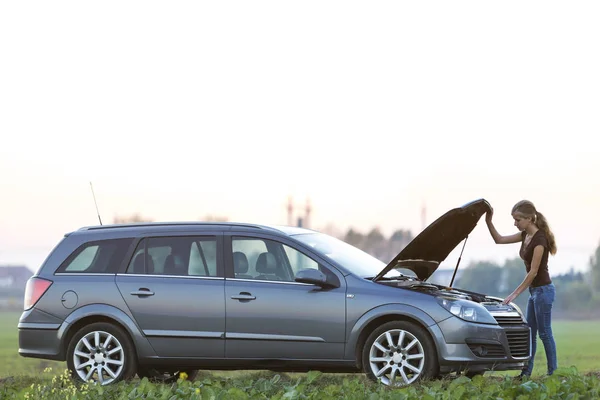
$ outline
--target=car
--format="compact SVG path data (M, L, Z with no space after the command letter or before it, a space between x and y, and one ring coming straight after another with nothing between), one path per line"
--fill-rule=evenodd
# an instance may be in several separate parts
M192 380L199 370L265 370L295 372L311 371L362 373L388 386L402 386L452 373L474 374L524 368L531 357L531 332L516 304L503 304L499 298L426 281L456 246L467 237L490 206L483 198L449 210L415 237L387 264L337 238L307 228L235 223L167 222L88 226L65 235L27 284L23 311L18 324L20 356L65 361L74 378L106 385L137 376L167 382L175 380L182 371Z

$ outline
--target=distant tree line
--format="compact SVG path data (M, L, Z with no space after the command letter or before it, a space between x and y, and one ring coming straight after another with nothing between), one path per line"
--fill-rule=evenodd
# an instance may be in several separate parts
M153 222L155 221L151 218L143 216L138 213L128 215L124 216L113 216L113 223L116 224L138 223L145 222ZM209 222L227 222L229 218L222 216L209 214L203 217L197 219L200 221Z
M144 222L153 222L153 219L146 217L142 216L138 213L135 213L130 215L124 216L114 216L113 219L113 223L116 224L139 223Z
M365 235L351 228L340 239L366 252L380 260L387 263L393 259L413 238L413 236L410 230L396 230L390 237L386 238L378 228L374 228Z
M584 272L577 272L572 268L569 272L552 276L552 280L556 288L556 298L553 307L553 314L562 318L567 317L580 318L593 316L600 318L600 265L598 256L600 252L600 245L590 263L589 270ZM493 295L504 298L512 292L523 280L526 274L523 262L520 258L508 259L503 265L487 261L480 261L472 263L466 268L454 286L482 293ZM525 312L529 296L527 289L514 301Z

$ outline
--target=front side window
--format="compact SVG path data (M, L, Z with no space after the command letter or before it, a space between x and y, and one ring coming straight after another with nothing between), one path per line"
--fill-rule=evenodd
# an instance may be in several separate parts
M185 276L199 276L214 277L218 276L217 263L217 241L215 237L153 237L143 239L138 245L127 269L127 273L133 274L156 275Z
M124 258L127 251L133 240L129 238L123 239L115 239L94 241L83 244L72 253L61 265L56 272L59 273L116 273Z
M239 279L246 279L275 281L294 282L295 275L301 270L310 268L320 270L327 275L333 274L327 270L327 269L305 254L285 244L275 241L261 238L235 237L232 240L232 255L234 271L234 276Z
M283 245L286 255L295 276L300 270L307 269L319 269L319 264L315 261L304 254L293 248L285 245Z

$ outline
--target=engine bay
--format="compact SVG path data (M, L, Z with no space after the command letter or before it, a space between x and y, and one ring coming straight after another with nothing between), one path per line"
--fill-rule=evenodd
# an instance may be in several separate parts
M491 311L513 311L512 307L508 305L502 304L502 299L464 290L426 282L424 282L415 277L402 275L397 277L380 279L376 283L399 288L423 292L433 295L442 295L476 302L481 304Z

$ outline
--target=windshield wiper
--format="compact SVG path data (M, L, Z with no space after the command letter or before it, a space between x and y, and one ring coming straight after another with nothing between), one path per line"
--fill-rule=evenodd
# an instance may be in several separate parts
M399 280L403 281L408 280L416 280L417 278L405 275L401 275L399 276L389 277L385 277L385 276L378 279L379 281L383 280L390 281ZM365 279L372 280L376 277L374 276L370 277L368 277Z
M422 282L416 282L416 283L409 285L409 287L414 288L418 287L422 288L439 289L439 287L433 284Z

